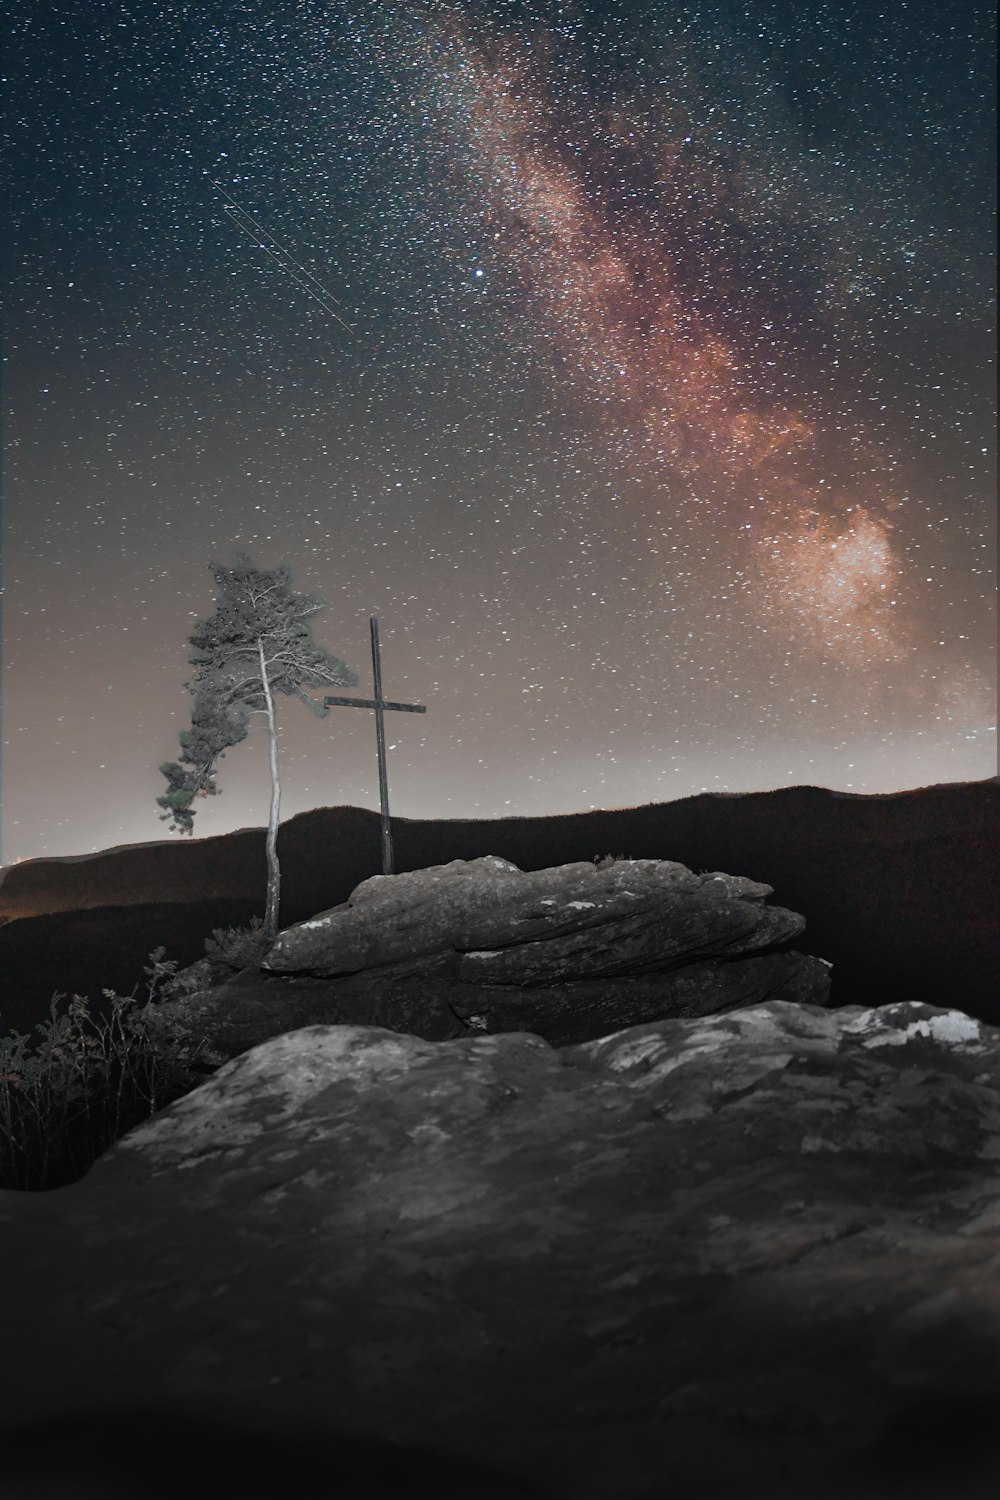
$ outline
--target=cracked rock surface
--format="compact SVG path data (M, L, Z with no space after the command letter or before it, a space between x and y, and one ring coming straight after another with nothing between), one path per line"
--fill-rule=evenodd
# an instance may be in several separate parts
M301 1421L317 1433L365 1432L514 1475L554 1500L653 1500L654 1496L778 1494L924 1495L925 1471L906 1472L907 1452L897 1452L883 1487L866 1490L866 1464L911 1409L989 1411L1000 1386L1000 1034L959 1011L916 1004L835 1010L777 1000L712 1016L655 1021L560 1049L525 1031L433 1041L368 1026L309 1026L258 1045L123 1139L78 1184L46 1194L0 1193L0 1243L18 1269L18 1294L5 1311L5 1425L91 1400L112 1409L141 1391L154 1404L184 1399L243 1412L262 1434ZM970 1487L931 1492L973 1496L997 1476L974 1443L952 1456Z

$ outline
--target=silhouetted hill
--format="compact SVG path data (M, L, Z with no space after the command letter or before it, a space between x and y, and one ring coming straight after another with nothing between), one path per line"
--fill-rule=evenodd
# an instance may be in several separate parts
M0 928L0 1036L15 1030L28 1031L49 1015L49 1002L55 992L88 995L97 1014L108 1015L100 994L104 988L145 1001L148 995L146 970L152 950L163 945L166 959L175 959L181 969L205 955L204 941L215 929L248 925L252 916L262 910L259 902L222 900L191 905L180 903L150 903L128 907L106 906L19 919Z
M497 853L527 871L610 853L677 860L697 871L719 869L773 885L775 902L805 914L808 927L797 947L833 961L834 1003L881 1003L910 998L958 1008L1000 1024L996 977L1000 970L1000 900L996 870L1000 838L1000 781L995 778L870 797L803 786L754 794L705 794L666 804L547 817L486 820L392 820L397 871ZM31 860L6 869L0 883L0 1032L46 1014L53 988L97 995L102 986L130 992L151 949L161 944L183 965L203 955L205 938L216 926L245 924L253 913L263 915L266 872L263 827L211 838L124 846L88 856ZM352 807L316 809L293 817L278 830L282 876L281 924L288 925L344 901L357 883L380 870L379 814Z

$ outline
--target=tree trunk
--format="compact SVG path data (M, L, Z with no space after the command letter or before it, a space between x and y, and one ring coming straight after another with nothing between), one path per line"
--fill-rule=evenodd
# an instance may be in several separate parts
M280 873L276 845L279 815L280 789L278 774L277 745L274 705L266 670L262 638L258 638L258 646L262 684L266 705L271 783L271 795L268 826L266 835L267 877L267 895L264 925L264 934L268 942L274 942L278 929L280 892Z

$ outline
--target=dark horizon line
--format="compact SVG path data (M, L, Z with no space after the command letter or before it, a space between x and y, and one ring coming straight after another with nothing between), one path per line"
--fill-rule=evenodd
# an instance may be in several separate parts
M704 790L668 800L616 806L579 808L575 811L545 814L527 814L509 813L494 817L459 816L451 817L414 817L395 813L390 816L394 823L424 824L534 822L563 818L572 819L590 815L641 811L648 808L672 806L704 797L739 798L785 795L796 792L814 791L857 801L906 796L952 787L981 785L1000 781L1000 772L976 779L927 783L919 786L898 788L890 792L857 792L807 783L745 791ZM8 865L0 865L0 881L5 872L25 863L38 863L44 861L78 862L129 849L138 849L161 845L181 847L182 841L175 838L142 840L113 845L79 854L29 856L20 858ZM279 829L296 820L323 811L365 813L378 820L381 810L352 803L335 803L302 810L279 823ZM182 840L189 843L228 838L241 833L266 833L267 825L262 823L244 826L221 833L193 834Z

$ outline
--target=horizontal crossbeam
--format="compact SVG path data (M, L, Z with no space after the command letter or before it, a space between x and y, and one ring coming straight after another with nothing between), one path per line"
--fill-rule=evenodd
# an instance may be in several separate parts
M327 706L356 706L360 708L375 709L379 704L374 698L370 700L335 696L324 696L323 703ZM389 710L419 712L427 712L426 706L392 702L385 700L381 700L381 706L383 710Z

